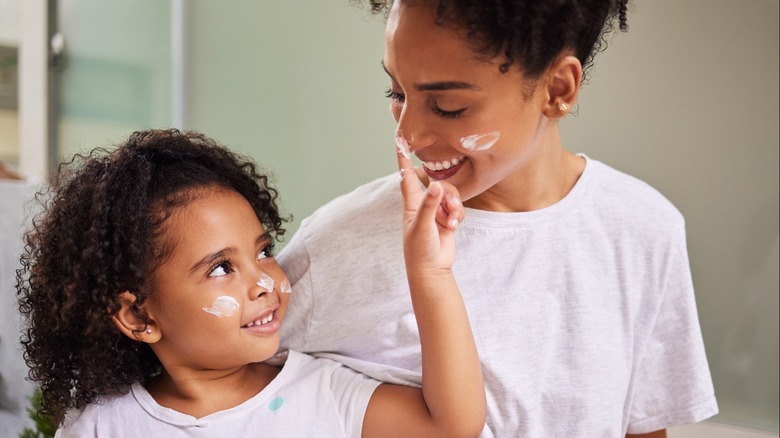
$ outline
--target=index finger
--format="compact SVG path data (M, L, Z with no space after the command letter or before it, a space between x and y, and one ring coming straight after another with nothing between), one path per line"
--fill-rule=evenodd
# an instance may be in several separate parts
M404 200L404 209L416 211L419 205L422 194L422 190L414 168L408 143L403 136L395 136L398 166L401 178L401 190Z

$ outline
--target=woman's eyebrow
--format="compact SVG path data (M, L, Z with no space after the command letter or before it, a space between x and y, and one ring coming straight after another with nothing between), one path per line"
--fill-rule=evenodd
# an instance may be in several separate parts
M458 90L478 90L482 88L470 83L459 81L440 81L436 82L419 84L415 84L414 87L417 91L435 91ZM383 61L381 61L381 65L388 76L395 81L395 79L385 66Z
M438 91L462 89L472 90L476 90L480 89L476 85L465 82L455 81L442 81L440 82L426 83L414 85L415 89L419 91Z

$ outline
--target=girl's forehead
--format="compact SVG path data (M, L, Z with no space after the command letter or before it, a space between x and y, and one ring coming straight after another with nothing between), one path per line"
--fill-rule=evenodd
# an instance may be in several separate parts
M235 190L219 186L213 186L183 191L164 213L165 216L156 235L155 248L161 258L166 259L210 250L216 246L243 242L250 238L255 239L258 234L262 234L264 229L248 201Z

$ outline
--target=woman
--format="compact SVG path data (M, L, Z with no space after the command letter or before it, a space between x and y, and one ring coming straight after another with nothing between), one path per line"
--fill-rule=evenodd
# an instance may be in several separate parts
M468 210L457 237L458 252L453 268L464 297L479 350L487 390L488 416L484 437L621 436L629 434L662 437L669 426L703 420L718 412L699 327L687 255L683 217L673 205L648 185L585 156L567 151L561 143L558 123L576 103L585 71L615 23L626 31L625 1L371 1L373 11L387 11L385 68L390 80L391 112L398 123L395 142L399 150L416 155L423 164L417 172L421 185L442 179L457 187ZM394 191L398 178L389 175L328 203L306 220L279 258L294 286L282 346L334 359L380 380L418 385L421 366L412 310L407 297L397 209L402 200Z

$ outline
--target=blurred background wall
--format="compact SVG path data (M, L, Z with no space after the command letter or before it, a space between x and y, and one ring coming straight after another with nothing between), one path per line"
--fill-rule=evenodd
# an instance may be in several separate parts
M135 129L172 126L200 130L251 157L275 174L284 209L295 216L288 229L293 234L301 220L330 199L376 177L394 171L393 124L383 92L389 84L380 65L384 43L382 19L350 5L347 0L318 0L313 2L173 0L0 0L0 159L13 169L21 169L18 147L49 150L52 163L93 147L116 144ZM599 54L573 114L561 122L564 145L643 179L662 191L687 218L690 254L702 328L721 410L716 422L778 432L778 185L778 0L636 0L629 8L629 32L612 37L607 51ZM1 97L18 91L28 76L18 74L18 48L31 44L19 25L31 2L45 3L54 23L45 39L58 32L65 36L65 57L50 74L51 144L26 143L19 131L14 97Z

